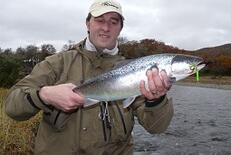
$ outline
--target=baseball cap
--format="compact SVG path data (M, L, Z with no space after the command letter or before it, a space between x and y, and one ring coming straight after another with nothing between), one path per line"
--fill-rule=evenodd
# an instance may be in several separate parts
M95 0L91 6L90 5L89 14L90 12L92 16L97 17L109 12L115 12L121 15L122 18L124 18L122 14L122 8L121 6L117 1L113 0Z

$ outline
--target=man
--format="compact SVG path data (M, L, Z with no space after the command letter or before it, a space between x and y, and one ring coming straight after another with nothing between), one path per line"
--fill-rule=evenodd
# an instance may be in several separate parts
M132 135L131 134L134 124L134 115L138 118L139 123L150 133L161 133L167 128L173 115L173 106L166 96L167 92L171 86L168 77L164 71L158 72L156 68L147 72L148 84L148 89L146 89L144 81L141 81L140 88L142 95L130 101L133 102L128 108L124 109L122 105L123 100L115 101L107 103L102 102L89 107L83 108L85 97L71 91L78 85L90 78L112 69L114 66L125 59L118 54L117 39L123 27L123 19L122 10L120 4L113 0L97 0L91 5L89 14L86 20L86 25L88 30L88 34L87 38L80 42L75 49L64 52L48 57L43 61L35 66L32 72L12 87L6 101L6 113L15 120L26 120L37 114L41 109L43 112L43 117L40 124L36 138L34 154L45 155L55 154L58 155L83 154L94 155L110 154L117 155L128 155L133 153Z

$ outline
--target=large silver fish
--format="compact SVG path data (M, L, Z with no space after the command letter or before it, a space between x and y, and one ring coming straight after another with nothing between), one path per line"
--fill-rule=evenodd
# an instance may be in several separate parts
M124 102L124 107L128 107L132 102L132 96L133 99L137 96L141 95L140 88L140 83L143 79L147 85L147 78L146 74L147 70L151 69L151 68L155 67L160 70L158 71L165 70L168 76L175 81L183 79L193 74L198 70L202 69L205 65L203 59L199 57L189 55L175 54L156 54L135 59L126 64L98 76L87 81L81 85L73 89L74 92L79 93L79 92L85 96L86 101L84 106L89 106L97 103L101 101L111 101L123 99L127 99L131 102Z

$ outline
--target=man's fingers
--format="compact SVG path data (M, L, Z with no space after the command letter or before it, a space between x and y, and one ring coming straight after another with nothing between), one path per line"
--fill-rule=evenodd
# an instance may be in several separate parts
M153 71L152 70L148 70L147 73L148 83L148 87L150 91L156 91L156 87L153 77L152 73L153 75Z
M166 72L163 70L162 72L161 70L160 76L161 74L161 78L166 89L169 90L171 87L171 85L169 77L168 77Z
M140 84L140 88L141 94L145 96L146 98L150 99L150 100L154 98L153 93L146 89L145 86L145 81L142 80Z
M152 73L153 81L155 84L155 90L156 92L160 92L163 91L163 84L159 74L159 71L156 69L152 69Z

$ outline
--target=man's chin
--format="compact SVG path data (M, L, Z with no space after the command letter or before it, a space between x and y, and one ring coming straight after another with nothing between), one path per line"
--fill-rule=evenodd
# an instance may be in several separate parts
M113 48L112 45L108 44L104 44L106 43L102 44L99 44L98 48L99 47L101 49L112 49Z

